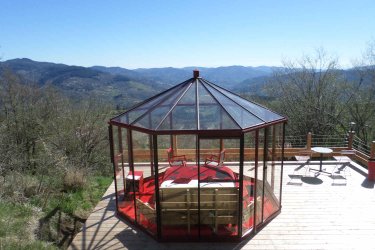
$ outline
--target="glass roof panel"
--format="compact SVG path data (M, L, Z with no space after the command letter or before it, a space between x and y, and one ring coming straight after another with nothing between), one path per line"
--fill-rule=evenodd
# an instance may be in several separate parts
M199 112L200 130L221 129L241 129L230 117L227 113L215 100L206 90L201 83L198 84L199 102Z
M158 96L153 97L153 98L132 110L123 115L116 118L115 121L118 121L129 124L132 123L141 116L145 114L150 109L158 105L165 100L168 100L172 94L173 95L176 91L182 91L180 90L187 86L184 84L181 85L176 87L177 88L172 88L168 90L164 93ZM125 115L128 115L129 119L124 118Z
M196 130L197 128L196 102L196 91L195 84L192 84L185 94L177 104L171 113L171 116L164 120L162 124L160 125L159 129L164 129L164 128L168 129L177 130ZM165 124L163 123L169 123L169 127Z
M236 123L240 125L242 129L246 128L264 123L264 122L255 116L250 113L246 110L230 99L218 91L214 88L207 84L205 84L205 85L210 92L224 108L229 114L236 122Z
M171 112L162 123L158 128L157 130L172 130L171 122L172 120L171 121L172 117L172 112Z
M157 127L167 114L173 107L181 96L183 95L185 90L186 90L186 86L185 88L181 88L177 90L164 101L158 104L157 106L150 108L150 112L147 114L142 118L134 123L134 125L140 125L147 128L152 129L156 129Z
M240 97L220 87L201 78L192 78L162 93L151 98L125 113L113 119L113 121L153 130L235 130L248 128L284 118L270 110L257 104Z
M172 129L175 130L197 130L197 126L196 111L195 106L178 106L173 110L172 115Z
M262 120L266 122L268 122L278 120L283 118L283 117L271 111L270 110L259 105L251 102L232 93L224 89L214 86L210 85L234 101L244 108L249 111Z

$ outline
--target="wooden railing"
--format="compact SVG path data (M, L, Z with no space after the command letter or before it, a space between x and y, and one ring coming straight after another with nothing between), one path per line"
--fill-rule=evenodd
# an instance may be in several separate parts
M352 158L367 167L369 159L375 159L375 141L371 142L370 150L364 151L360 149L364 147L357 147L358 141L356 144L354 133L349 132L347 138L342 138L336 137L333 139L328 139L321 136L317 139L313 139L315 135L309 132L304 141L302 138L299 137L294 139L290 136L285 140L284 159L291 160L294 156L299 154L302 151L310 150L313 146L322 146L331 148L333 151L330 156L340 155L340 150L353 149L356 153ZM150 150L146 149L133 149L133 157L135 162L151 162L151 157ZM239 161L240 152L240 148L225 148L225 161ZM185 155L188 161L196 162L196 149L178 149L177 147L175 154L178 155ZM279 142L273 152L269 149L269 157L274 156L274 160L281 160L281 139L276 140ZM245 148L244 155L246 161L255 161L255 148ZM209 149L201 149L201 160L204 161L205 157L215 153L219 154L219 149L215 150ZM167 156L166 149L158 149L158 158L160 162L167 162ZM263 149L258 149L258 159L263 159ZM127 152L124 152L123 157L125 162L128 162L128 157ZM121 155L120 153L116 155L116 162L120 162ZM319 153L314 153L312 157L319 157ZM293 145L290 141L299 142L299 144ZM305 146L301 143L305 141ZM328 144L324 144L323 142L329 142ZM340 140L342 145L339 144Z

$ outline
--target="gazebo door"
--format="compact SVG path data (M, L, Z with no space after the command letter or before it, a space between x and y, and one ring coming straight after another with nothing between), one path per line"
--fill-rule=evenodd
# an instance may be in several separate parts
M280 195L281 173L281 145L281 141L283 130L282 124L278 124L280 125L275 125L266 129L266 145L265 166L264 194L263 221L267 220L271 216L278 210L280 209Z
M257 225L261 224L265 221L279 209L279 195L274 193L278 193L280 182L280 164L276 164L277 149L276 144L276 126L272 127L268 127L260 131L259 136L259 154L257 180L257 203L256 219Z
M230 237L234 237L238 235L239 187L238 179L239 161L239 139L207 138L199 138L198 153L198 166L199 170L198 187L198 193L197 200L192 202L198 204L197 208L199 212L199 232L200 238Z
M258 130L256 135L257 145L255 149L256 151L257 149L257 167L255 173L256 185L255 189L256 187L255 198L254 196L256 206L255 207L255 223L256 227L259 227L263 222L263 211L264 191L263 193L264 187L264 182L266 178L264 178L266 170L264 167L265 165L265 161L264 163L266 148L267 148L265 142L265 129L261 129L259 130Z

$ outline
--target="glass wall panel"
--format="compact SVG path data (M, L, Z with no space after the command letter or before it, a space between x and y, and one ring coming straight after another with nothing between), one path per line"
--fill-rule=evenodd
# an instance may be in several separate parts
M255 132L250 132L245 134L244 149L245 154L244 155L244 160L243 183L243 210L242 227L243 227L242 231L243 235L247 234L253 230L254 222L254 196L255 174L255 155L256 147L255 149L256 141Z
M170 135L159 135L157 138L158 157L158 161L159 173L160 174L165 171L165 169L169 166L168 161L168 157L167 150L170 148L172 148L172 136Z
M198 239L198 213L197 206L198 168L196 162L196 152L196 135L174 135L172 136L158 136L159 162L166 161L160 165L159 172L159 190L161 214L161 234L163 239L171 239L175 240L194 239Z
M191 164L196 165L196 156L197 158L196 151L196 135L175 135L174 146L176 151L176 155L184 155L186 158L188 166L189 165Z
M115 126L112 126L112 136L113 156L113 161L115 179L116 191L117 189L116 197L117 201L120 201L123 195L123 186L122 170L122 162L119 141L118 131L119 127Z
M129 164L129 134L128 130L118 127L117 130L118 142L121 153L120 152L121 158L120 156L121 161L118 165L120 170L116 175L116 182L118 194L118 211L130 219L135 221L134 210L134 201L133 197L130 193L128 188L127 177L129 174L130 169Z
M256 221L256 225L262 224L263 220L263 190L264 184L263 180L264 180L263 176L264 170L264 157L265 135L265 129L261 129L259 130L258 141L258 148L257 150L258 158L256 182L256 213L255 217Z
M154 235L157 233L156 218L155 184L152 151L151 139L150 135L135 131L133 133L133 150L134 172L130 172L126 178L128 189L130 189L135 196L136 214L137 223Z
M239 157L240 153L239 146L239 139L200 139L200 191L200 226L201 238L207 239L209 238L236 237L238 234L239 188Z
M273 125L272 127L267 127L266 130L267 139L266 140L265 163L266 168L265 171L266 175L264 179L264 185L263 216L263 220L265 220L277 210L277 199L273 193L273 189L275 185L275 161L274 163L276 153L275 148L274 134L275 130Z
M274 194L278 201L278 207L279 209L281 205L280 203L281 199L281 195L282 173L282 160L283 156L282 153L283 133L283 124L277 124L279 125L275 125L275 148L276 152L275 161L275 168L274 185L273 190Z

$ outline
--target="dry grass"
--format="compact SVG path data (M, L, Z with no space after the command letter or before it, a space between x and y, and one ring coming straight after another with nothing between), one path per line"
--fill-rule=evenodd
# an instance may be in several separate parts
M64 183L63 181L64 189L68 191L73 190L77 190L81 189L85 186L87 181L85 171L78 169L69 169L66 173L64 177Z

